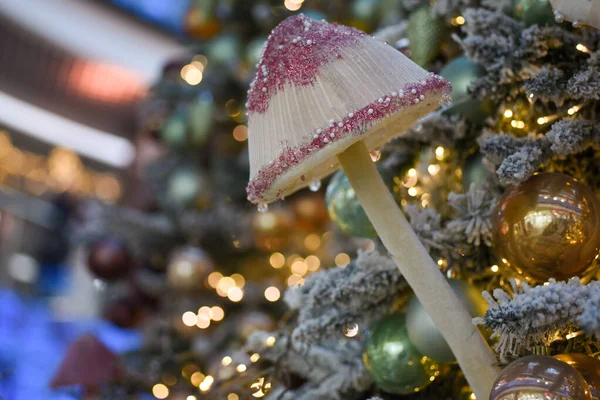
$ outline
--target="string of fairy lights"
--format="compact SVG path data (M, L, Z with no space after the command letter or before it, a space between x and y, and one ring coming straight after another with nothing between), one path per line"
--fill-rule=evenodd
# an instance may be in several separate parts
M122 189L119 179L111 173L100 173L87 168L77 154L65 148L58 147L53 149L47 156L21 150L14 146L7 132L0 131L0 184L24 191L35 196L40 196L48 192L56 193L69 192L84 196L92 196L109 203L114 203L120 198Z

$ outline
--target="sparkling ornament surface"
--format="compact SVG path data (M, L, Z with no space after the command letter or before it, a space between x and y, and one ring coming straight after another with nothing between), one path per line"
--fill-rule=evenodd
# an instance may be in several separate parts
M187 246L174 250L169 259L167 270L167 281L172 288L180 290L194 290L202 288L206 277L215 269L212 261L204 251L196 247Z
M556 358L566 363L577 370L583 377L589 385L592 398L596 400L600 399L600 360L580 353L573 353L571 354L561 354L554 356Z
M566 363L549 356L526 356L515 361L506 367L500 374L494 384L489 400L592 400L589 387L583 377L577 370Z
M131 255L125 243L118 239L112 238L106 238L93 243L89 250L88 257L88 267L95 276L108 281L113 281L123 277L128 274L133 264Z
M447 363L455 361L455 357L438 328L427 313L415 295L409 302L406 313L406 325L409 338L415 347L424 355L440 363ZM487 309L487 304L481 293L481 291L465 282L451 278L448 282L461 301L473 317L483 316Z
M363 359L364 365L379 388L390 393L403 395L420 391L429 385L439 373L438 364L418 352L409 339L405 324L406 320L404 314L398 313L386 316L372 326L368 333Z
M583 274L600 250L600 204L592 191L586 186L567 175L555 173L541 173L508 191L500 201L493 220L494 242L499 257L519 273L538 281L545 281L551 278L562 280Z

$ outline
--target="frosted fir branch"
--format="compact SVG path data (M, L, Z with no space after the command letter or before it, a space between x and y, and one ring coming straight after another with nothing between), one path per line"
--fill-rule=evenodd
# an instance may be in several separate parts
M362 326L388 312L393 302L401 292L407 290L407 286L395 264L389 257L381 255L377 252L359 252L357 259L344 268L333 268L311 275L304 286L291 288L286 292L284 299L291 308L299 310L297 325L292 334L294 342L317 343L327 337L341 337L345 329L356 324Z
M176 228L172 220L163 214L148 214L137 210L115 206L102 205L96 218L98 218L97 227L102 232L100 236L107 236L116 237L124 240L135 255L147 255L148 249L167 249L175 243L176 237Z
M584 310L579 317L578 321L580 325L587 334L591 336L594 336L598 339L600 339L600 290L590 293L588 298L584 306Z
M536 61L542 58L549 56L552 51L554 55L560 57L556 64L563 64L573 61L579 62L584 60L582 53L576 50L576 45L582 41L581 36L572 33L558 26L547 26L541 27L536 25L532 25L521 32L519 40L519 50L514 55L515 58L520 58L529 59L529 62ZM580 66L577 64L573 64L575 68Z
M493 294L494 298L485 291L484 296L490 305L484 317L474 319L474 323L481 325L488 329L492 329L499 340L496 349L502 358L508 355L518 355L521 351L526 350L537 343L550 343L567 330L584 328L591 333L597 332L600 312L589 311L590 306L600 300L600 281L592 281L586 285L582 284L578 278L574 278L566 282L557 282L551 278L547 285L532 287L524 283L518 289L512 298L504 291L500 289L495 289Z
M497 12L503 12L503 10L505 10L510 9L513 5L514 4L512 0L482 0L481 5L486 8Z
M408 130L402 138L403 142L407 140L421 143L425 143L434 146L440 145L447 146L454 146L457 140L463 139L467 134L467 128L465 120L457 116L447 116L440 112L435 112L420 120L415 126Z
M514 42L510 37L504 36L496 33L492 33L488 36L472 35L467 37L460 41L462 47L466 56L471 60L488 68L493 68L501 66L514 53Z
M283 371L292 372L305 378L307 382L298 390L285 392L280 399L289 400L304 400L323 399L340 400L350 398L359 393L365 391L371 386L372 382L361 360L362 345L359 341L353 340L346 341L342 344L334 339L318 345L314 344L310 345L293 341L290 336L284 333L279 333L273 346L267 345L267 339L273 334L259 331L251 334L245 346L245 351L260 353L262 358L275 363L277 368Z
M585 149L593 139L593 135L594 131L592 122L584 120L570 120L565 119L553 124L550 130L545 137L551 144L550 148L555 155L570 155L581 151Z
M480 140L480 150L491 162L499 166L497 172L500 182L504 184L517 184L529 178L539 168L541 164L549 159L552 155L549 141L545 138L538 138L534 139L526 138L516 138L510 135L494 135L485 137Z
M457 216L447 224L446 230L451 233L453 237L462 237L464 238L457 241L465 241L469 244L479 246L483 243L490 247L492 243L492 219L495 207L499 198L499 193L491 187L483 187L472 183L469 189L466 193L459 194L451 192L448 198L448 202L457 212Z
M480 140L480 150L491 162L499 166L497 172L500 182L504 184L517 184L527 179L540 168L540 166L554 156L563 156L572 155L580 152L592 144L600 141L600 133L594 127L593 122L585 120L562 119L552 125L551 129L542 137L534 139L526 138L517 138L511 135L484 135Z
M537 144L530 146L525 146L505 159L496 172L501 183L514 185L518 184L526 180L534 174L537 169L549 158L544 146L539 146ZM547 142L540 142L545 144Z
M411 226L419 238L422 243L430 254L434 253L436 251L444 248L443 244L444 240L443 235L442 219L440 214L436 210L429 208L419 208L419 205L408 205L404 208Z
M496 69L492 70L490 69L486 75L475 80L469 87L469 93L474 97L480 99L489 99L496 102L504 101L509 95L511 91L510 85L501 83L503 81L502 77L503 69Z
M488 131L483 134L478 140L480 146L480 150L485 156L489 160L494 164L497 165L501 164L505 158L518 151L522 147L524 143L528 143L532 142L532 139L519 139L512 135L504 134L500 134L496 135Z
M508 38L514 38L522 31L522 25L517 21L513 19L501 12L496 12L481 8L469 8L464 11L465 24L462 26L462 30L465 34L473 36L477 35L482 36L496 35ZM490 2L498 3L498 0L490 0Z
M586 64L590 67L596 67L596 68L600 67L600 50L597 50L590 53L589 58Z
M566 86L567 92L571 94L572 97L576 97L583 100L600 100L600 73L597 66L594 66L577 73L570 78Z
M439 16L446 16L458 11L463 8L474 5L476 2L476 0L437 0L431 8L434 15Z
M536 75L524 82L523 87L527 93L533 94L536 98L540 98L545 101L551 101L560 106L570 94L567 88L567 80L563 71L555 67L543 67Z

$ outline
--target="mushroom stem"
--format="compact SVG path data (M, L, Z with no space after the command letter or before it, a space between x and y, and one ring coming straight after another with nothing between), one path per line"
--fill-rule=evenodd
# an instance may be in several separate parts
M500 371L494 353L472 322L472 317L449 285L447 281L417 237L377 171L365 144L361 141L354 144L337 156L372 224L406 280L448 343L477 399L488 399L494 382Z

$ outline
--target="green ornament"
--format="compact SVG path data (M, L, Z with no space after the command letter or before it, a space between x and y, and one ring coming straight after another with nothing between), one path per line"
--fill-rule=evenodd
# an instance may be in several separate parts
M316 20L320 20L327 19L327 15L318 10L312 9L308 9L304 10L303 13L306 17Z
M481 153L477 152L467 158L463 169L462 180L463 187L466 192L472 183L480 185L484 183L490 179L490 173L487 169L483 163L484 157Z
M246 61L248 65L253 66L259 63L262 51L267 39L266 37L260 37L253 40L247 45L246 50Z
M179 148L185 146L187 139L187 117L186 113L179 111L170 116L165 122L161 131L161 138L164 143L173 148Z
M440 363L447 363L455 361L455 357L449 347L439 330L416 297L413 297L409 302L406 313L408 335L411 341L418 350L426 356ZM451 279L448 282L454 291L473 317L483 316L487 309L487 304L479 290L463 281Z
M189 108L188 120L191 136L189 139L191 145L198 146L204 144L207 139L213 124L214 104L212 94L207 91L201 93L192 103Z
M554 23L555 19L552 7L549 0L513 0L512 5L512 12L514 17L524 22L526 26L537 25L549 25Z
M351 9L353 17L357 19L362 21L369 22L373 20L377 15L379 0L355 0L352 5Z
M233 34L224 34L212 39L209 45L207 54L209 63L213 62L227 64L233 64L238 58L241 53L241 45L240 38Z
M353 188L344 172L341 170L334 174L327 187L325 200L327 209L330 217L346 235L354 237L371 238L376 238L377 234L367 215L359 201ZM393 185L393 173L378 166L379 172L390 189Z
M451 115L462 115L466 118L475 122L483 120L488 113L486 105L479 100L472 97L468 92L469 86L478 78L484 76L486 72L485 68L480 65L469 60L466 57L462 56L452 60L440 71L440 75L447 79L452 86L451 96L453 101L452 105L444 112Z
M169 204L179 208L193 207L198 208L203 208L207 206L210 201L211 192L209 182L202 172L192 167L183 167L175 170L168 179L167 186L167 196Z
M421 354L410 341L407 332L405 315L400 313L394 313L383 318L371 327L366 340L366 348L363 354L363 362L370 375L378 387L387 392L400 395L410 394L421 390L429 385L439 373L437 363Z
M407 37L409 41L411 54L411 59L420 66L426 66L436 57L440 49L444 28L444 24L443 20L434 16L430 11L429 7L422 7L412 12L409 18L407 29Z

